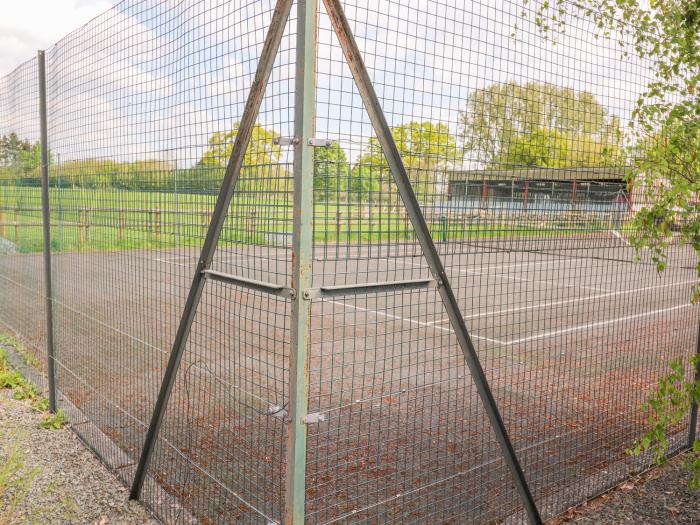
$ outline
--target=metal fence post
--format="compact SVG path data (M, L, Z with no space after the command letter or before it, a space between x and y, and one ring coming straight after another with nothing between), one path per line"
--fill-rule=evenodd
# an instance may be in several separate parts
M286 459L286 481L284 524L290 525L304 524L305 506L307 433L305 420L308 408L309 380L308 364L310 340L310 318L311 302L306 290L312 286L313 232L313 181L314 163L313 138L315 114L315 80L317 0L298 0L297 7L294 151L294 195L292 288L298 291L292 299L290 362L289 422Z
M130 492L130 499L139 499L150 460L175 380L189 334L201 297L205 282L206 271L210 268L233 194L245 159L245 153L249 144L265 91L287 22L291 8L292 0L278 0L272 18L239 126L214 209L181 317L149 425Z
M693 447L696 438L698 415L698 403L694 401L691 404L690 415L690 419L688 441L688 448ZM699 322L698 336L696 346L696 359L698 360L694 368L694 380L696 384L700 381L700 324Z
M52 303L53 299L52 286L50 228L49 173L48 169L49 159L47 120L46 81L45 54L41 49L37 54L38 68L40 124L41 159L41 189L43 240L43 255L46 309L47 355L47 369L49 404L49 412L56 412L57 407L56 402L54 347L53 312Z
M543 523L521 466L511 442L472 341L458 303L422 212L401 156L362 58L361 53L339 0L324 0L325 7L368 115L418 239L425 259L436 281L443 304L471 375L502 452L504 460L510 470L519 495L531 523L537 525Z

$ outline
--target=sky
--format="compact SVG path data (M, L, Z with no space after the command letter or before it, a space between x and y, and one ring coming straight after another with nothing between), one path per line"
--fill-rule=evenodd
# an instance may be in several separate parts
M0 50L0 76L7 74L20 63L34 56L38 49L45 49L65 35L114 5L117 0L0 0Z
M206 149L213 133L230 131L240 119L275 1L269 0L126 0L107 12L113 0L0 0L7 5L0 20L1 75L56 41L47 56L51 148L65 160L104 158L119 160L161 159L185 167L194 165ZM452 134L458 133L461 114L471 93L490 84L508 82L544 82L581 91L589 91L613 114L626 123L649 74L648 68L634 59L622 60L616 42L596 39L590 22L573 17L568 20L567 32L555 42L543 39L530 15L522 17L523 0L344 0L346 12L390 125L427 120L446 124ZM318 42L317 137L338 140L351 161L358 157L373 132L335 36L321 8ZM294 22L287 29L257 121L285 137L293 132ZM29 139L37 135L35 101L26 80L34 69L5 77L5 89L22 96L4 97L12 103L0 109L0 133L11 128Z

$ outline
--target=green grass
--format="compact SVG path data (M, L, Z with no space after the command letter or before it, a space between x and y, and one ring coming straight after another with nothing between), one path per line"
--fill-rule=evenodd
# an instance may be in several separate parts
M198 247L202 245L209 218L208 212L214 208L215 195L185 194L108 189L66 188L50 190L52 249L57 252L71 252ZM314 240L318 243L344 243L413 240L413 228L404 213L397 213L394 202L391 213L386 206L368 208L366 204L350 202L318 203L314 206L315 222ZM292 208L290 200L256 195L235 195L220 241L221 245L249 244L266 245L280 245L290 238L292 226ZM446 218L428 216L428 225L436 241L567 235L596 231L606 225L560 221L545 225L521 220L519 224L507 223L464 215ZM0 236L14 242L19 252L35 253L43 250L43 240L40 187L0 186L0 226Z
M23 343L14 337L6 334L0 334L0 346L4 345L11 346L14 350L23 360L28 366L37 367L39 362L35 355L31 353Z
M67 424L68 420L67 416L61 408L55 413L47 413L40 424L41 428L49 430L57 430L63 428Z
M22 523L27 520L19 513L19 508L28 496L32 483L42 469L38 466L30 467L26 464L26 458L23 448L23 444L27 435L17 432L10 436L10 440L0 448L0 502L0 524Z
M0 334L0 388L13 390L13 397L18 400L28 400L31 407L40 412L46 412L48 409L48 400L40 395L39 390L32 384L19 372L11 367L7 352L6 347L12 348L17 353L21 356L25 363L31 366L37 361L35 357L29 353L21 342L12 336L5 334Z

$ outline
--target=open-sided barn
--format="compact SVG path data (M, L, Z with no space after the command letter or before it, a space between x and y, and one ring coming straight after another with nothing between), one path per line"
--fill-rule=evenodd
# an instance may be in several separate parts
M617 211L623 208L632 209L632 188L626 178L626 168L614 167L567 167L565 168L529 168L473 170L453 170L448 173L448 196L453 205L462 205L469 208L555 211L560 210Z

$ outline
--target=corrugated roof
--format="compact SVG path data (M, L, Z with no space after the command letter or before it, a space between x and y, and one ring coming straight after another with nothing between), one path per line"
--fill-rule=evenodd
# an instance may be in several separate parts
M470 170L452 170L447 173L449 181L492 179L523 180L552 180L556 181L591 180L620 180L625 178L629 167L585 167L543 168L532 167L532 168L500 169Z

